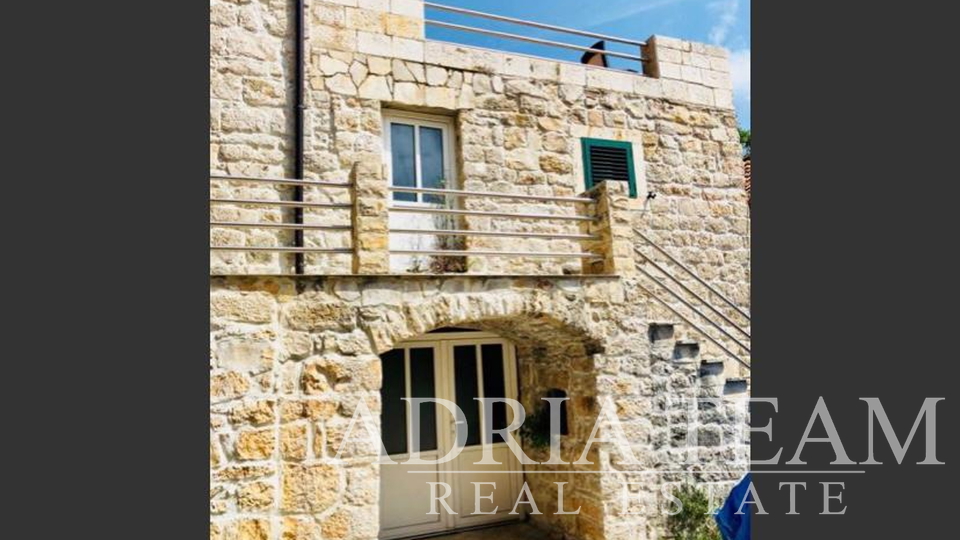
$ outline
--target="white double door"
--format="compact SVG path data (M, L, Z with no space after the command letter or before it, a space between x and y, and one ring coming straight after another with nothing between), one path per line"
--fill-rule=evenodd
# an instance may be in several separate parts
M406 343L382 356L383 372L381 428L384 447L393 463L381 464L380 539L391 539L424 535L522 518L521 506L516 514L510 514L522 487L521 465L499 436L487 434L486 426L501 430L512 421L512 411L504 403L495 403L488 412L477 398L518 398L514 347L507 341L494 335L477 332L433 333ZM415 434L412 428L414 411L405 398L440 398L455 403L464 414L459 443L463 449L455 459L443 464L406 464L415 448ZM423 402L420 406L420 460L433 462L446 455L458 441L458 421L445 407ZM489 446L498 465L478 464L485 446ZM448 508L433 499L444 495Z

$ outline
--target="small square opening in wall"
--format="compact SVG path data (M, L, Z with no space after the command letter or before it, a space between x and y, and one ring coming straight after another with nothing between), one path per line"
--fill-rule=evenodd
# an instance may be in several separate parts
M585 178L585 185L588 190L603 181L613 181L624 182L628 184L629 195L632 199L637 197L636 176L633 155L632 143L628 142L587 138L582 138L583 159Z

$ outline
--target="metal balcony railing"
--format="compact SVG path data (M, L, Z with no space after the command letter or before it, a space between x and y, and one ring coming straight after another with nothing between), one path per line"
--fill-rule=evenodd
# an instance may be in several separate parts
M448 206L420 206L395 204L390 207L390 212L495 218L508 221L562 221L589 224L598 221L595 216L582 213L569 214L512 212L462 209ZM458 228L395 228L390 233L440 237L445 236L471 238L489 237L510 238L534 238L538 239L594 241L600 238L591 233L482 230ZM446 197L453 199L471 198L486 199L508 199L546 203L556 203L577 205L590 205L596 203L595 199L587 197L542 196L512 193L392 186L390 192L413 193ZM391 249L392 255L411 255L497 257L564 258L597 259L599 255L590 251L568 252L559 251L497 250L492 251L471 249L454 250L446 249L411 250L403 249Z
M244 243L215 242L212 236L210 248L211 252L272 253L324 255L352 254L352 248L330 248L286 242L285 232L311 231L343 233L352 229L349 213L340 223L310 223L311 215L307 213L307 219L296 220L295 209L330 210L350 210L353 204L338 202L308 201L293 200L290 188L320 188L337 191L350 189L351 184L347 183L275 178L261 178L219 175L210 175L211 195L210 199L211 211L210 227L212 231L272 231L272 234L261 235L262 240L247 234L240 235ZM276 273L284 274L283 267L287 266L278 261ZM233 219L217 218L226 214L240 217ZM239 263L234 265L242 269L253 265Z
M364 232L363 220L379 220L389 239L404 236L463 239L459 242L434 243L431 249L417 249L386 245L383 249L387 257L404 256L557 259L581 259L588 265L604 259L596 244L602 238L594 231L600 225L594 206L598 200L588 196L566 196L393 186L387 188L387 197L392 199L392 193L413 193L431 196L437 204L412 204L390 200L386 206L386 216L363 215L358 209L363 203L358 200L352 183L291 179L210 175L211 253L266 254L259 257L230 260L210 259L216 275L322 275L352 273L352 259L336 259L332 262L324 257L356 256L354 226ZM430 214L445 217L438 223L432 220L408 220L407 226L387 226L390 214ZM290 260L268 254L284 254L313 258L306 264L292 264ZM507 249L492 249L490 242L507 238L519 240ZM479 201L478 206L464 208L462 201L468 198ZM517 203L536 211L512 211ZM306 194L308 200L294 200L297 192ZM536 241L541 250L532 249L527 240ZM513 200L492 206L492 201ZM478 226L474 219L480 219L485 226ZM450 249L451 243L461 248Z
M634 71L642 71L643 64L649 60L645 55L646 42L536 22L424 1L425 8L472 17L501 22L560 33L570 36L582 37L625 45L637 49L637 54L610 50L593 48L593 46L550 40L519 34L454 23L428 18L424 21L428 27L442 28L546 46L584 52L590 52L612 57L638 62L640 69Z

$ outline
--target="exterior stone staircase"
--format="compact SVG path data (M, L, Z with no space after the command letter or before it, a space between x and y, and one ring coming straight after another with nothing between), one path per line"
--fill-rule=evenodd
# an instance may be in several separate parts
M677 364L690 364L699 366L698 376L699 396L706 397L734 396L746 394L749 390L749 377L740 376L740 367L722 359L702 359L700 342L692 339L682 339L677 337L677 328L680 323L669 321L658 321L649 323L648 335L651 346L651 353L654 360L665 360Z

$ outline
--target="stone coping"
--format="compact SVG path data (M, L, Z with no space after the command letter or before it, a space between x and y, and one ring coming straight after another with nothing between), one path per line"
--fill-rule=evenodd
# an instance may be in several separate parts
M432 279L467 278L502 278L525 279L535 278L552 279L598 279L619 280L622 276L611 274L473 274L454 273L426 274L392 273L390 274L210 274L210 279L252 278L257 279L280 278L292 278L315 279L334 278L338 279L349 278L371 278L380 279L387 278L391 279L406 278Z

